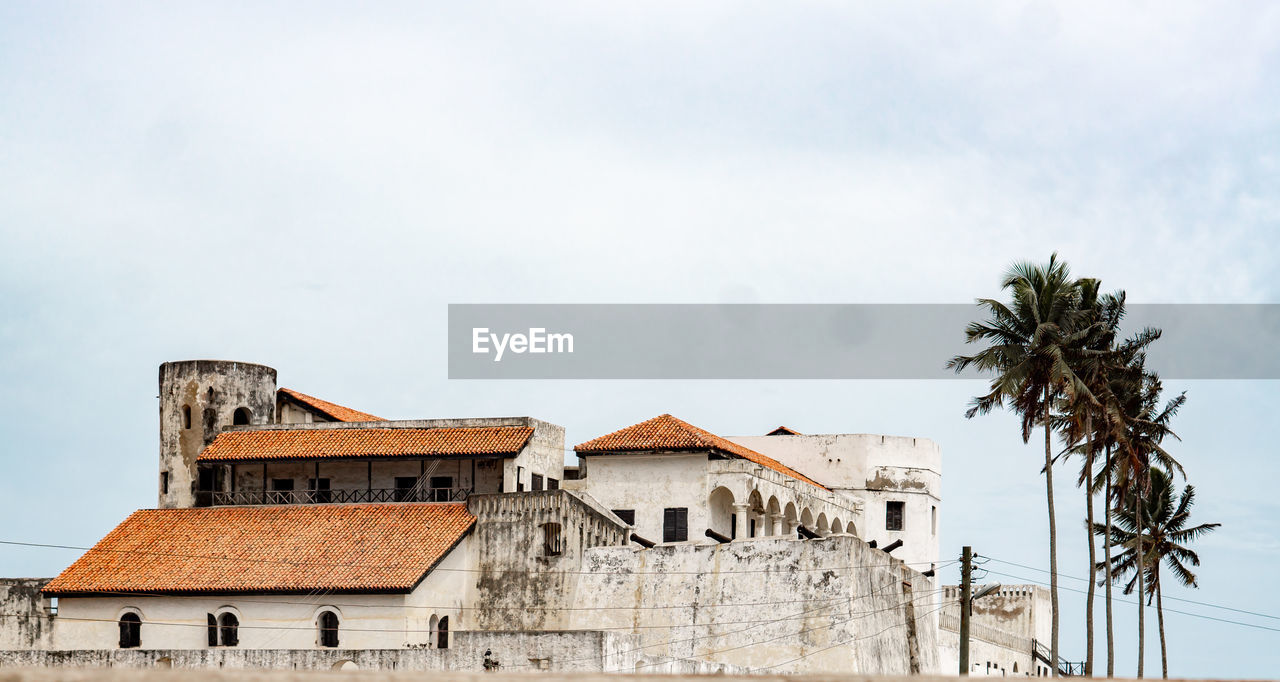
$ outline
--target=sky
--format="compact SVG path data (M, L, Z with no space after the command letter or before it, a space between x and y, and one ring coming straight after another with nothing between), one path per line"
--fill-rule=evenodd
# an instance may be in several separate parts
M448 381L444 330L448 303L962 303L997 294L1000 275L1012 261L1062 255L1074 269L1142 303L1277 303L1280 265L1280 8L1271 3L627 3L7 3L0 4L0 462L0 539L90 545L134 509L154 505L157 449L156 366L167 360L220 357L276 367L282 385L390 418L530 415L566 426L570 445L667 411L721 435L763 433L782 423L804 432L884 433L932 438L943 447L943 557L971 544L982 555L1046 569L1045 501L1036 443L1022 445L1014 416L962 417L981 381ZM1200 590L1167 589L1172 596L1280 616L1280 598L1269 570L1280 558L1280 508L1270 484L1280 473L1270 427L1280 388L1276 382L1170 381L1169 391L1189 391L1174 450L1198 490L1197 519L1225 524L1201 542ZM1280 667L1280 633L1170 613L1167 620L1172 676L1273 676ZM1059 475L1060 572L1079 577L1086 569L1082 495ZM0 548L0 576L53 576L76 557L75 551ZM1084 659L1083 595L1063 591L1063 654ZM1117 606L1118 673L1134 672L1135 606ZM1168 607L1276 628L1280 620L1169 602ZM1152 616L1146 670L1159 672L1159 649ZM991 562L985 568L1037 580L1045 574Z

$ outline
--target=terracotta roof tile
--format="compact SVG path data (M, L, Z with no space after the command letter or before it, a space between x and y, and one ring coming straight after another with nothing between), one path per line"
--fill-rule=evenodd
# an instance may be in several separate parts
M827 489L815 481L773 459L676 418L669 414L664 414L657 417L586 442L575 447L576 452L584 454L616 452L666 450L686 451L691 450L713 450L739 457L821 488Z
M409 592L470 530L476 521L463 503L401 503L361 505L317 505L137 510L43 589L49 595L100 593L303 593L314 590L349 592Z
M238 430L221 433L198 456L197 461L255 461L285 459L336 459L382 457L436 456L493 454L500 455L515 455L525 446L533 432L533 427L515 426L444 428L330 428Z
M386 421L379 417L330 402L287 388L278 388L277 394L286 396L310 409L322 413L335 421L348 422Z
M803 435L798 432L782 424L765 435L771 436L786 435Z

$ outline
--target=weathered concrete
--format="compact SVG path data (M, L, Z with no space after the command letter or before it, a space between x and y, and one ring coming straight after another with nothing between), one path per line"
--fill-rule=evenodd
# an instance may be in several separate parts
M52 643L54 619L50 612L50 600L39 593L50 578L14 578L0 580L0 614L6 614L0 618L0 649L12 649L19 650L48 648Z
M893 553L921 571L938 560L939 544L938 528L941 503L941 450L935 442L924 438L862 434L826 434L819 435L735 436L729 440L769 456L811 477L847 498L863 504L862 522L856 534L884 546L901 539L905 546ZM901 530L891 530L886 522L888 502L903 502L905 516Z
M266 366L249 363L211 360L164 362L159 369L160 472L158 506L162 508L193 507L198 481L196 459L202 449L226 427L233 425L238 410L244 410L249 424L264 425L275 422L276 370Z
M1000 589L974 602L971 610L970 639L970 674L999 676L1012 675L1038 675L1050 673L1048 665L1034 656L1034 641L1047 642L1050 636L1050 597L1048 589L1037 585L1005 585ZM959 587L947 585L943 591L943 605L939 621L940 664L944 673L958 670L959 652Z

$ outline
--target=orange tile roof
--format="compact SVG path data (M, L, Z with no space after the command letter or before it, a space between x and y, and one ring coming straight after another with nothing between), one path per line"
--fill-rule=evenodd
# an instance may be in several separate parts
M574 447L575 452L586 454L638 451L669 450L685 451L694 450L714 450L739 457L824 489L821 484L771 458L692 425L669 414L664 414L657 417L591 440Z
M197 461L255 461L285 459L332 459L466 455L515 455L523 448L533 433L533 427L513 426L442 428L329 428L240 430L220 433L198 456Z
M137 510L43 589L49 596L102 593L303 593L315 590L342 592L409 592L471 529L476 521L463 503L401 503L357 505L316 505Z
M798 432L784 425L781 425L776 428L765 435L771 436L782 435L803 435Z
M277 395L281 394L313 410L321 413L336 421L345 422L386 421L379 417L330 402L287 388L278 388Z

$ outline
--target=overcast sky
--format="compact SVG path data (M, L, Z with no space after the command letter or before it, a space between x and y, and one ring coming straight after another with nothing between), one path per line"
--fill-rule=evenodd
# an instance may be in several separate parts
M930 437L944 450L943 554L951 557L964 543L989 556L1046 568L1044 493L1035 444L1022 446L1013 417L962 418L979 382L453 382L446 380L445 305L466 302L963 302L994 294L1009 262L1061 253L1079 274L1099 277L1137 302L1276 302L1280 252L1280 9L1271 3L734 3L336 4L7 4L0 10L0 539L91 545L134 509L155 504L157 436L156 365L169 359L220 358L271 364L284 385L388 418L529 415L565 425L570 445L666 411L724 435L764 433L782 422L803 432L868 432ZM1173 384L1190 392L1175 452L1200 490L1197 519L1226 525L1201 543L1201 590L1166 589L1174 596L1280 615L1274 571L1280 552L1274 425L1277 382L1199 382ZM1273 676L1280 667L1280 633L1168 614L1172 675ZM1063 473L1059 503L1063 574L1086 571L1081 497ZM76 557L75 551L0 548L0 575L54 575ZM1064 591L1063 655L1083 661L1083 596ZM1135 607L1118 606L1120 672L1132 673ZM1169 602L1169 607L1279 627L1278 621ZM1147 671L1160 671L1153 612ZM1041 580L1040 573L986 567Z

